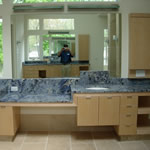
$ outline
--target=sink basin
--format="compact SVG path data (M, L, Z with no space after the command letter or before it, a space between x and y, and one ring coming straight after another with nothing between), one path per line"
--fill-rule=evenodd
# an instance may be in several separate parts
M108 88L100 87L92 87L88 88L85 89L89 90L108 90Z

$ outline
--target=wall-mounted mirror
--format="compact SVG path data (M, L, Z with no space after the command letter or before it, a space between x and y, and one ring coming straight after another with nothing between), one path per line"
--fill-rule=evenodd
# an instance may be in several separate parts
M61 67L60 60L57 56L57 53L60 51L64 44L68 45L74 56L72 59L71 70L71 76L79 76L79 72L83 70L106 70L110 71L111 76L118 77L120 76L121 68L121 23L121 15L117 13L100 13L83 13L59 14L57 13L37 15L39 14L18 14L12 15L12 19L13 59L13 74L14 78L19 78L23 77L27 78L50 77L61 77Z

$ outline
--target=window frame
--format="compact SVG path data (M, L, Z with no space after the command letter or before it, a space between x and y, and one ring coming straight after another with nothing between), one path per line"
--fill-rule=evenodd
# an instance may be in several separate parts
M73 18L69 17L56 17L56 16L54 17L45 15L41 16L41 15L36 16L38 15L34 16L36 15L31 16L27 15L26 17L25 15L25 21L24 25L25 24L24 28L25 34L25 60L28 61L33 59L28 59L29 52L29 48L28 37L32 35L39 35L40 40L39 43L40 44L39 49L39 59L42 60L43 58L43 53L44 55L43 48L43 35L44 35L48 34L49 33L47 32L51 30L46 30L44 28L44 19L74 19L74 30L66 30L71 32L71 34L76 34L74 33L75 27L75 18L71 17ZM28 20L30 19L39 19L39 30L29 30L28 27ZM61 31L67 31L65 30L58 30ZM57 30L53 30L51 31L55 31Z

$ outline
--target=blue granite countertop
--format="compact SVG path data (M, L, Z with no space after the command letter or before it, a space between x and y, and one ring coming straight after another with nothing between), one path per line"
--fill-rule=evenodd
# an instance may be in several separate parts
M69 95L54 95L38 94L34 94L24 95L16 93L10 93L12 94L7 94L3 96L0 96L0 102L16 102L23 103L21 102L31 103L35 102L35 103L39 102L38 103L40 102L53 103L53 102L58 103L71 103L72 101L71 96Z
M138 93L143 92L150 92L150 85L133 85L135 86L131 85L110 85L104 84L106 85L100 85L94 84L92 85L85 85L84 87L80 85L77 85L71 86L71 89L72 93L133 93L138 92L136 93L140 92Z
M50 62L44 61L26 61L22 63L24 66L28 66L37 65L61 65L63 64L59 62L61 61ZM82 65L88 65L89 63L89 61L73 61L69 64L79 65L77 64Z
M115 78L111 78L109 77L109 73L104 71L95 71L97 72L89 71L83 71L81 72L80 73L80 78L56 78L34 79L1 79L0 82L0 102L24 102L31 103L35 102L48 103L60 103L58 102L65 103L63 102L68 103L66 102L72 103L73 101L72 95L75 93L133 93L150 92L150 79L131 79ZM15 86L18 87L18 91L16 92L11 91L11 86ZM86 89L88 88L97 88L93 89ZM98 88L100 88L102 89L97 89Z

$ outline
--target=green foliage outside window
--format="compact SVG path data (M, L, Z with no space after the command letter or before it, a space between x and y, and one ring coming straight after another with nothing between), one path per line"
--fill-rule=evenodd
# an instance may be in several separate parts
M2 4L2 0L0 0L0 4Z

